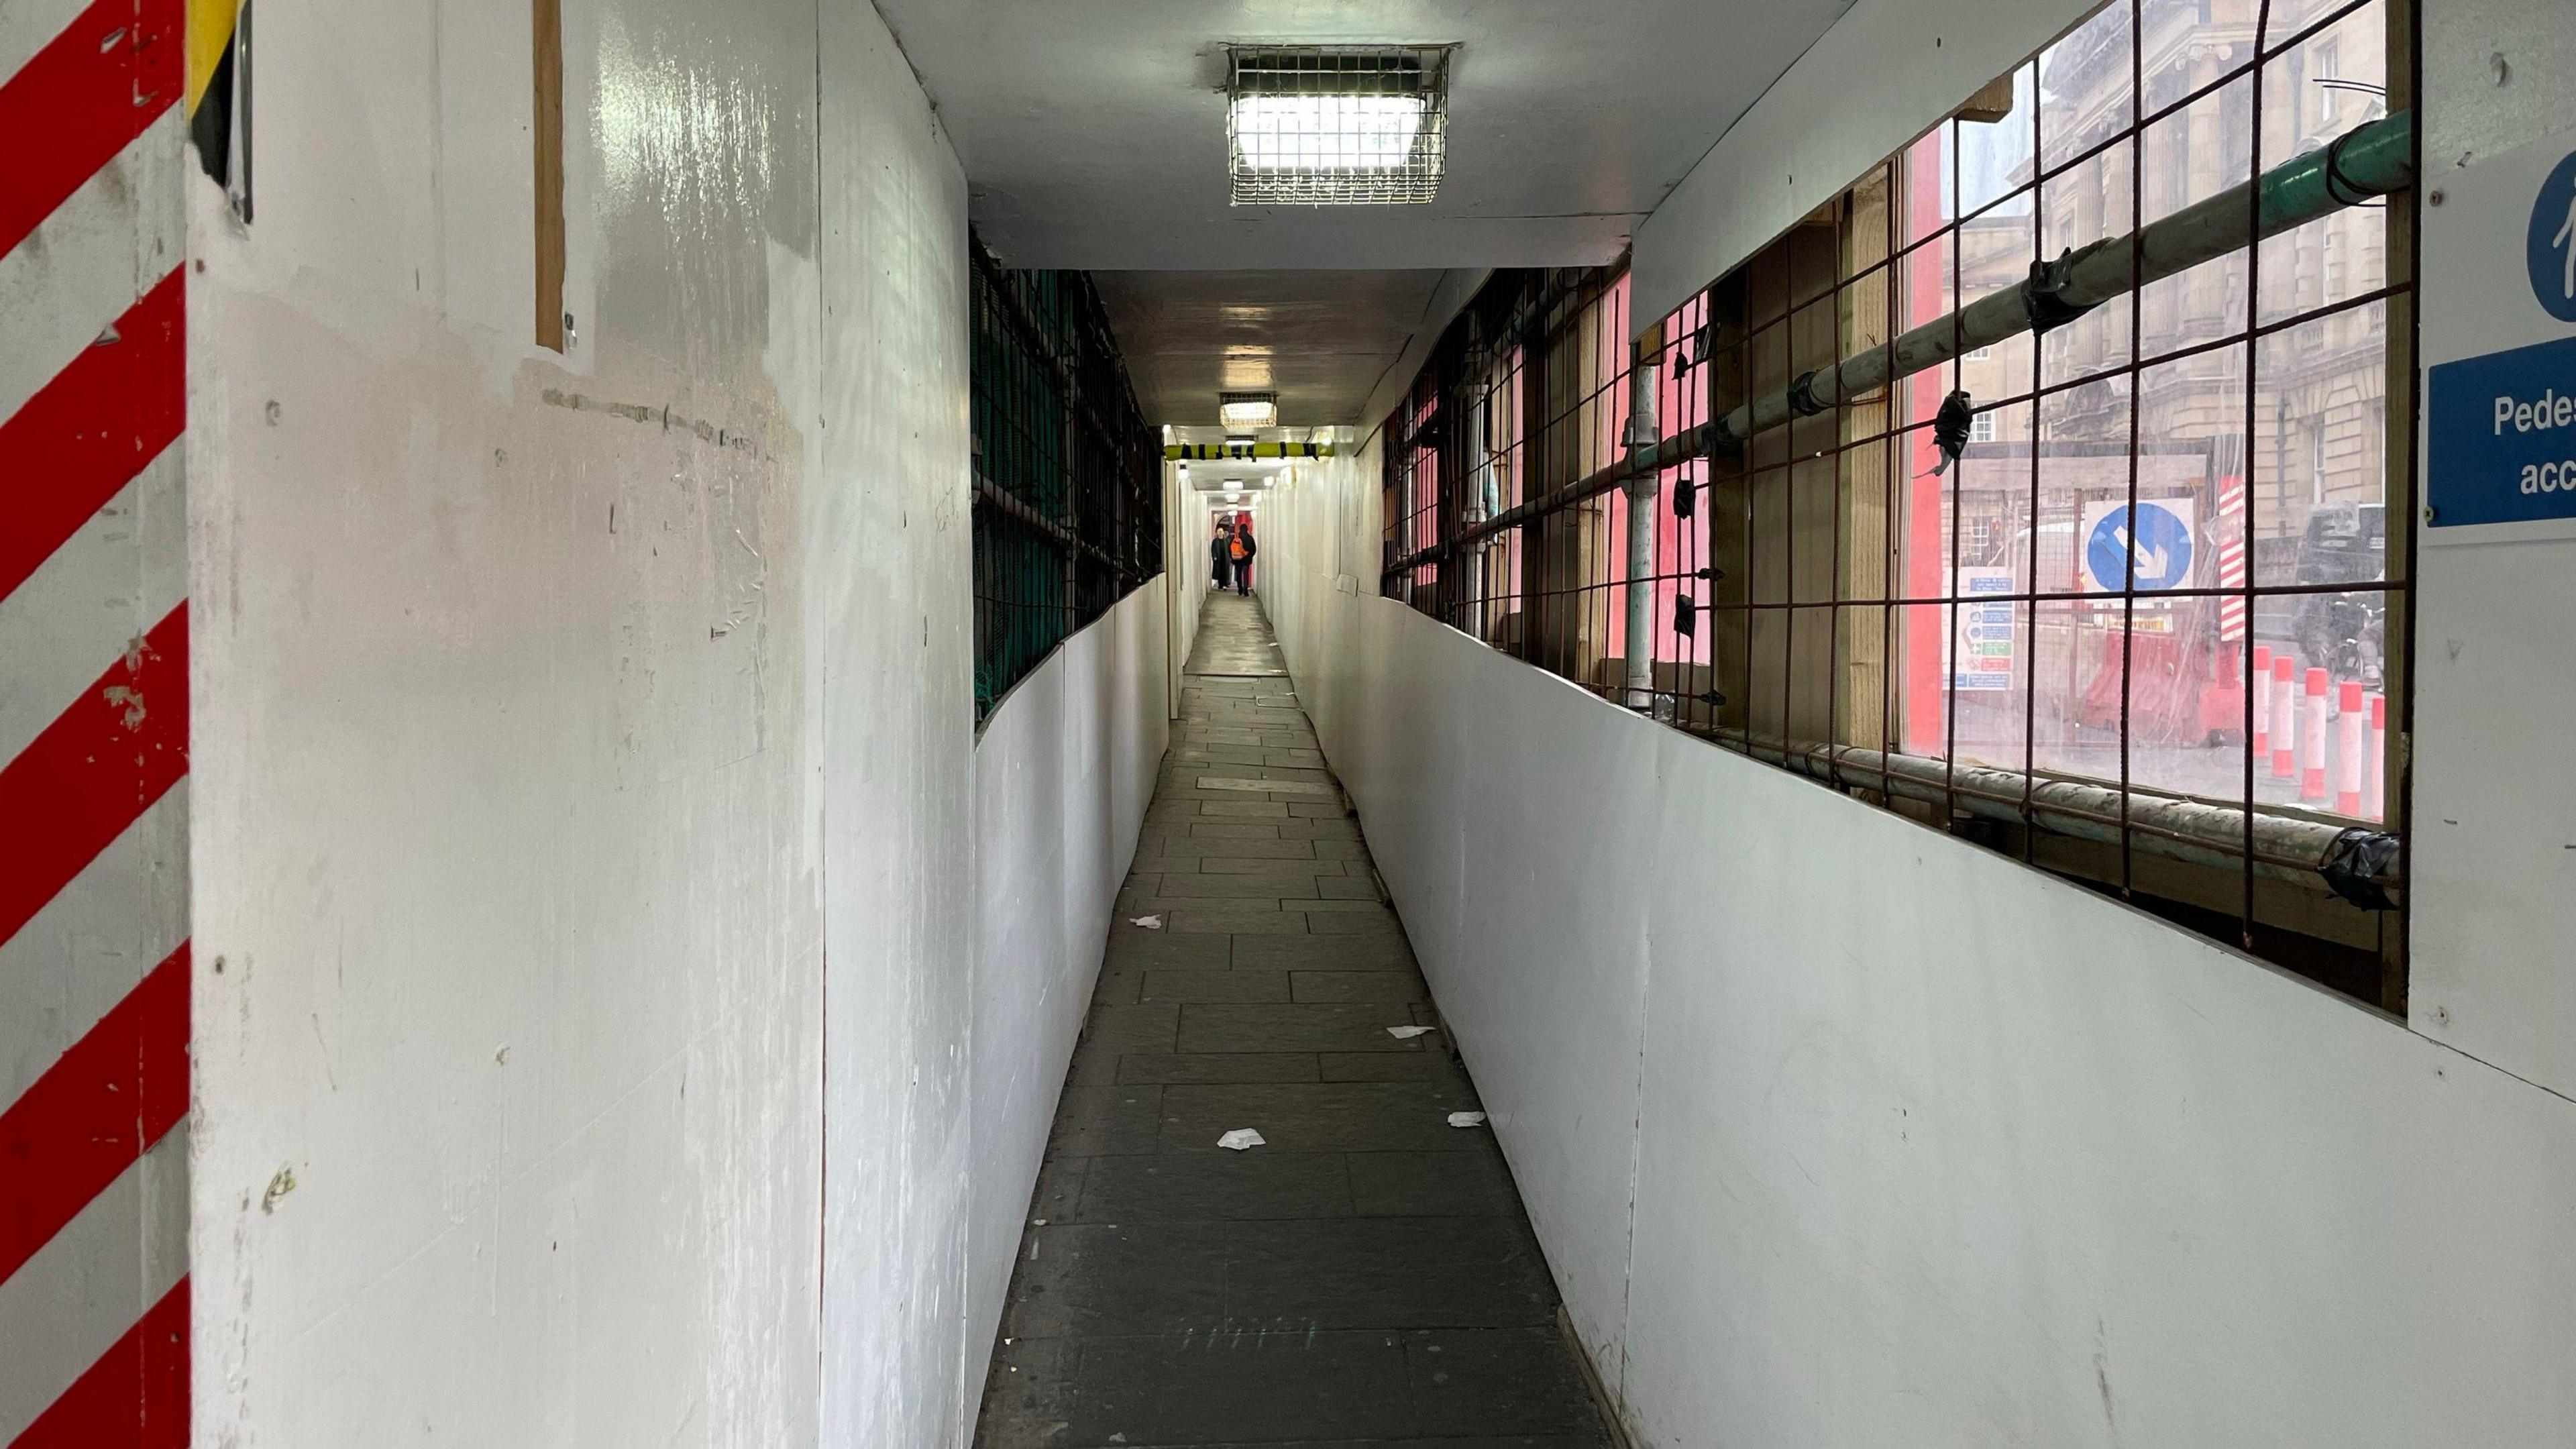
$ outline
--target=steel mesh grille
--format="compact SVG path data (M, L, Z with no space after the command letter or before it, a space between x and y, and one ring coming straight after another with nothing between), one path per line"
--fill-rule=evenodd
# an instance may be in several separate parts
M1447 46L1305 46L1235 48L1230 52L1228 98L1229 166L1232 204L1336 205L1429 203L1437 193L1445 153Z

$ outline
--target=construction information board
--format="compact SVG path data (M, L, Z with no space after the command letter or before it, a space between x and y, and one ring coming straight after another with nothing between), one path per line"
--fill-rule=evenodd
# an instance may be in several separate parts
M2012 594L2015 583L2010 568L1964 567L1958 568L1960 598L1955 607L1953 633L1949 654L1951 686L1956 691L2000 691L2012 688L2016 638L2016 602L2010 598L1991 597Z
M2463 258L2443 290L2457 310L2426 308L2425 543L2576 537L2576 149L2565 136L2440 177L2427 189L2425 224L2446 242L2440 254Z

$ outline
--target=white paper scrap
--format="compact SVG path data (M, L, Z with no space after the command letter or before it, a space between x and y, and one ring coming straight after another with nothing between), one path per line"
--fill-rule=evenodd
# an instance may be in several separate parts
M1144 929L1153 930L1158 930L1162 928L1162 917L1158 914L1129 918L1132 924Z
M1229 1130L1218 1139L1218 1146L1239 1151L1264 1144L1265 1140L1257 1130L1249 1128Z
M1469 1128L1483 1125L1486 1120L1486 1114L1479 1111L1460 1111L1447 1114L1447 1124L1454 1128Z
M1408 1040L1431 1032L1434 1028L1418 1025L1404 1025L1385 1028L1389 1034L1398 1039Z

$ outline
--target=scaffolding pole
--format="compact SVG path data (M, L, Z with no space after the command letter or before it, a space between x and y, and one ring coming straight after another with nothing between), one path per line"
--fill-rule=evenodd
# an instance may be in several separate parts
M2138 849L2180 861L2233 868L2245 850L2246 813L2242 807L2147 792L2132 785L2123 813L2122 793L2116 785L2061 778L2026 779L2018 772L1860 747L1791 740L1722 727L1709 733L1723 745L1838 788L1879 792L2006 823L2035 825L2070 837L2117 845L2125 828ZM2402 888L2395 837L2387 832L2282 813L2257 811L2252 822L2254 868L2265 876L2314 888L2321 884L2366 909L2390 909Z
M1498 513L1446 543L1394 564L1400 570L1629 482L1720 450L1738 447L1762 430L1829 409L1842 401L2031 330L2044 331L2114 298L2357 204L2410 187L2415 179L2412 112L2401 111L2358 128L2315 150L2126 235L2100 240L2039 265L2021 286L2004 289L1828 369L1810 372L1723 415L1655 443L1563 488Z
M1653 605L1657 499L1661 470L1643 468L1627 479L1625 636L1624 667L1627 708L1650 711L1654 703ZM1632 455L1652 450L1660 440L1659 389L1662 325L1660 321L1635 339L1629 376L1629 415L1625 443Z

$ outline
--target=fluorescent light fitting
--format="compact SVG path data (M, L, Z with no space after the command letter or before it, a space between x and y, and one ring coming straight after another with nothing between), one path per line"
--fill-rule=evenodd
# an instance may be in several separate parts
M1229 163L1232 204L1421 204L1435 199L1445 156L1445 128L1450 46L1248 46L1229 49L1228 110Z
M1219 416L1221 425L1230 431L1266 428L1276 426L1278 414L1276 394L1263 392L1222 392L1220 396Z

